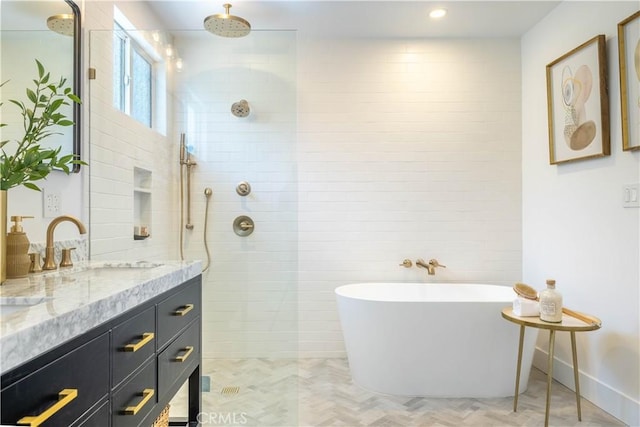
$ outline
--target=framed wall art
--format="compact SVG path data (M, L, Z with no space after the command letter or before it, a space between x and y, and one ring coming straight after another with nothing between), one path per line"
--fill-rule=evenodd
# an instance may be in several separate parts
M609 109L606 79L606 41L604 35L598 35L567 53L546 66L549 140L550 164L559 164L579 160L606 156L610 154Z
M618 42L620 77L622 124L623 150L627 151L640 149L640 10L618 24Z

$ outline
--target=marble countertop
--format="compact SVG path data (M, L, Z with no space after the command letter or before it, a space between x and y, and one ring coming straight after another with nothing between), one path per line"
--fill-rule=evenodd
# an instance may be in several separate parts
M7 280L0 288L0 372L5 372L47 351L188 280L202 273L201 261L121 262L83 261L73 267L47 272L31 274L27 278Z

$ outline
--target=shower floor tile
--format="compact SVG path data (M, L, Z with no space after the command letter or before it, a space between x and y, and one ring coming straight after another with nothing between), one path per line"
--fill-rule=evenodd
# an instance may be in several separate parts
M203 392L203 412L200 420L202 425L223 426L273 426L277 427L358 426L412 427L449 426L539 426L544 424L546 389L546 375L532 367L528 390L519 396L518 413L513 413L513 398L462 399L387 396L367 391L352 383L347 359L324 359L277 360L269 359L203 359L203 374L211 377L211 392ZM577 420L575 393L554 380L552 390L550 426L623 426L626 425L582 398L582 423ZM186 389L183 388L171 404L171 416L184 416L186 412Z

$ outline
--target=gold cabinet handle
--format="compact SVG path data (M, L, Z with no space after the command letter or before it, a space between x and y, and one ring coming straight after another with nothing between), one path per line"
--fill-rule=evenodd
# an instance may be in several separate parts
M194 308L194 305L192 304L186 304L184 307L184 308L174 311L174 313L173 314L177 316L184 316Z
M153 340L154 336L154 333L150 332L146 333L143 333L142 338L140 341L134 344L128 344L124 347L124 351L127 352L136 352L146 344Z
M146 389L140 394L144 397L136 406L132 406L126 407L123 411L125 415L136 415L144 406L155 394L154 389Z
M192 346L187 346L181 351L187 351L181 356L177 356L179 357L174 358L174 361L179 362L185 362L189 356L190 356L194 349L194 347Z
M63 389L58 394L58 401L39 415L35 416L27 416L20 419L16 424L23 425L28 425L32 427L38 427L48 419L68 404L78 396L78 389Z

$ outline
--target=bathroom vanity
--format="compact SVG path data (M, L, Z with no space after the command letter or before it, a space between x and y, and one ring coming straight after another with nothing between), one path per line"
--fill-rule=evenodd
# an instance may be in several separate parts
M0 311L1 425L95 426L104 427L150 426L184 383L188 381L188 418L182 425L197 425L196 418L201 409L200 375L201 355L201 268L199 262L121 264L89 263L72 269L31 276L27 279L10 281L0 288Z

